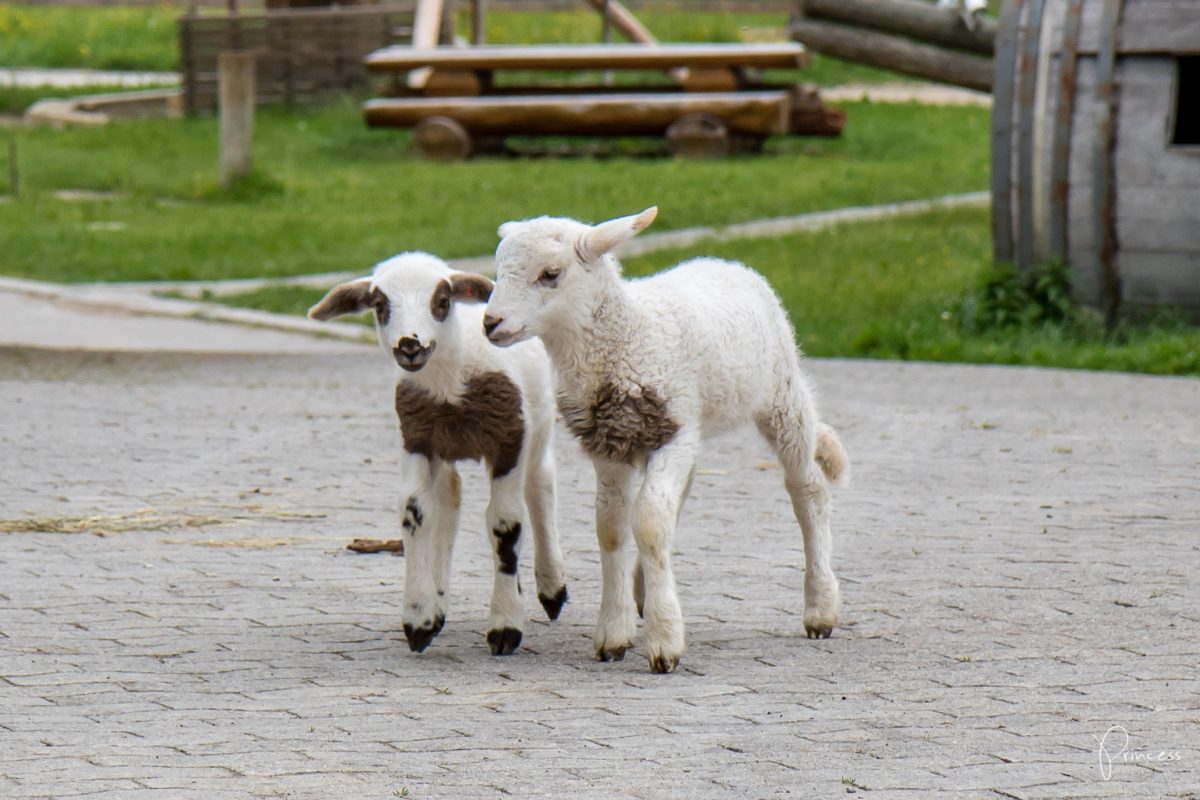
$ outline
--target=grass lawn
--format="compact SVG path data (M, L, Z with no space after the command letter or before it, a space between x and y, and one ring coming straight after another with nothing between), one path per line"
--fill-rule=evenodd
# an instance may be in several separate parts
M164 6L81 8L0 3L0 63L7 67L29 66L64 67L122 70L175 70L178 65L176 19L180 12L180 7Z
M776 288L793 319L800 344L810 356L851 357L1035 365L1200 376L1200 330L1169 322L1123 327L1110 336L1085 316L1073 323L978 330L965 318L991 265L987 210L944 210L904 219L843 225L825 231L778 238L705 245L689 251L665 252L627 261L626 275L646 275L694 255L714 255L743 261L764 273ZM302 315L324 293L319 290L283 286L222 299L222 303ZM359 320L370 325L369 314Z
M212 119L147 121L90 129L17 131L22 188L19 200L0 205L0 273L59 281L197 279L273 276L362 268L402 249L427 249L449 258L491 252L499 222L551 212L593 221L660 205L659 229L729 223L771 216L980 190L988 185L987 110L849 103L849 121L841 139L786 138L770 141L768 155L705 161L660 158L568 159L484 159L451 165L424 163L409 155L407 132L366 129L356 100L348 97L327 107L309 111L266 110L259 115L256 130L256 178L231 196L215 188L217 126ZM117 193L104 202L63 202L52 194L66 188ZM0 150L0 192L6 189L6 153Z
M0 3L0 65L15 66L73 67L101 69L174 70L178 68L176 19L184 10L182 6L99 7L79 8ZM537 12L490 10L487 16L487 41L494 43L599 43L601 26L599 15L581 7L575 11ZM743 28L782 30L787 18L786 14L700 13L686 11L681 3L672 10L640 11L637 16L662 41L738 42ZM817 56L810 69L790 77L824 85L849 82L877 82L897 79L896 74ZM457 30L469 36L469 12L465 9L458 15ZM616 33L613 41L623 41Z

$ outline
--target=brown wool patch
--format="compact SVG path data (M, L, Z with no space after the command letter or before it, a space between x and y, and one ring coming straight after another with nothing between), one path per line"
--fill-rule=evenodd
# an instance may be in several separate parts
M567 426L578 439L586 452L613 461L632 464L671 441L679 429L678 423L668 415L665 402L655 390L644 387L638 397L609 383L598 390L589 406L574 405L560 392L558 405Z
M503 477L517 464L524 436L524 425L519 388L504 374L490 371L468 381L464 395L455 403L437 400L426 390L407 382L400 382L396 388L396 406L406 451L449 461L484 459L495 478Z

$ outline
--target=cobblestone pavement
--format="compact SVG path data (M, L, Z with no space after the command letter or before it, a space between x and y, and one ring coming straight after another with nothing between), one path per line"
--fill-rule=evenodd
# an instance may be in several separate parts
M802 549L778 471L755 436L729 435L709 443L677 543L677 574L691 645L678 674L651 676L640 652L612 665L592 662L590 637L600 592L588 470L571 443L560 438L560 520L573 597L557 624L535 615L518 655L493 659L483 641L491 562L481 522L485 488L479 470L469 469L448 627L423 655L409 653L399 627L403 564L395 555L352 555L343 548L350 536L395 537L396 435L388 406L390 376L378 353L250 355L56 353L0 348L0 516L54 527L82 515L108 534L0 532L0 796L7 798L616 798L929 798L1200 798L1200 595L1200 381L1055 371L861 362L811 362L827 418L839 428L855 462L855 484L837 495L835 538L845 601L842 624L830 641L806 641L801 621Z

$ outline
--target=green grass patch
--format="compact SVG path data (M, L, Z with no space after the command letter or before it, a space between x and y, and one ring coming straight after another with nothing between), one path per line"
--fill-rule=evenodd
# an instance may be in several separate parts
M712 255L743 261L769 277L793 319L801 347L813 356L988 363L1129 371L1173 375L1200 376L1200 331L1166 315L1147 321L1125 320L1111 333L1090 313L1074 309L1067 315L1020 314L1002 319L981 313L981 307L995 311L996 274L991 265L988 211L961 208L880 222L847 224L822 231L778 238L703 245L686 250L658 253L626 261L627 276L648 275L691 256ZM281 286L223 299L219 302L301 315L325 293L321 290ZM370 325L369 315L356 320Z
M0 64L11 66L68 67L119 70L175 70L178 64L176 18L181 12L181 8L167 5L156 7L101 7L79 8L1 3L0 8Z
M662 42L739 42L750 31L778 31L782 41L788 14L693 12L680 3L664 3L662 8L639 10L636 16ZM488 11L486 28L487 42L497 44L543 43L548 44L593 44L601 42L601 18L597 13L584 10L545 12ZM810 67L801 71L769 71L770 80L809 82L825 86L849 83L878 83L912 79L898 74L824 56L813 54ZM465 12L458 18L459 31L469 31L469 15ZM527 76L509 77L502 74L501 80L527 80ZM623 38L614 31L612 42L623 42ZM615 77L621 82L622 75L618 71Z
M492 251L499 222L551 212L593 221L660 205L659 230L918 198L986 188L988 170L986 109L851 104L845 133L839 139L782 138L770 141L766 155L713 160L615 158L610 160L486 158L448 165L422 162L409 153L407 132L365 128L356 98L344 98L323 109L309 111L263 110L256 122L256 180L243 190L227 194L216 187L217 124L212 119L156 120L68 130L18 130L22 183L20 200L0 206L0 273L60 281L253 278L364 268L402 249L425 249L448 258ZM61 188L116 192L118 197L103 202L67 203L53 197Z
M179 68L176 19L184 10L182 6L97 7L79 8L0 3L0 65L27 66L146 70L174 70ZM787 14L765 14L693 12L678 2L654 10L638 11L639 19L663 42L738 42L744 29L783 30ZM487 16L487 40L491 43L599 43L601 34L601 16L582 7L572 11L538 12L491 10ZM810 68L804 71L773 73L770 77L828 85L850 82L882 82L901 79L892 73L816 55ZM469 14L465 9L457 18L458 31L469 36ZM612 41L624 41L615 32Z

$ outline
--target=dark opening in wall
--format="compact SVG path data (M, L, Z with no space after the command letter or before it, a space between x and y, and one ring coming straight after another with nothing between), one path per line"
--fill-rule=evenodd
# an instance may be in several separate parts
M1177 57L1177 72L1174 121L1174 128L1171 140L1173 144L1186 145L1200 145L1200 56Z

